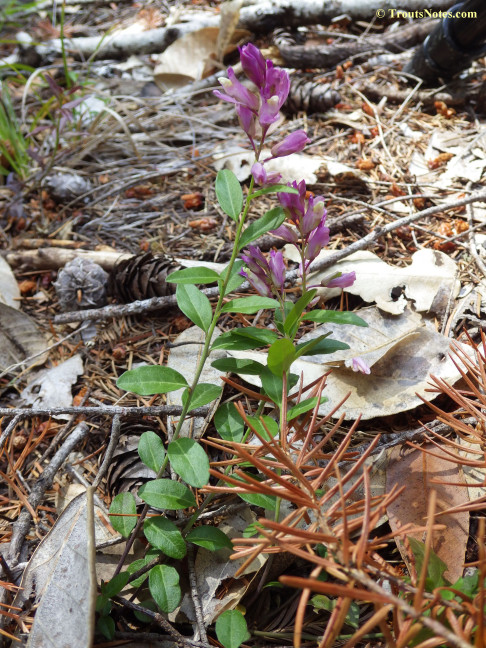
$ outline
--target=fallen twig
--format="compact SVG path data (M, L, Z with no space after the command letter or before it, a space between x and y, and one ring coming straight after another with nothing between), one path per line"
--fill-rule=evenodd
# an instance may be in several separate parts
M159 406L123 407L121 406L79 406L63 407L47 409L39 408L0 408L0 416L17 416L24 417L47 416L51 417L59 414L98 415L106 415L126 417L135 416L158 416L163 414L174 415L179 415L182 411L182 407L173 405L163 405ZM188 412L188 416L193 416L197 417L206 416L208 412L208 407L201 407Z

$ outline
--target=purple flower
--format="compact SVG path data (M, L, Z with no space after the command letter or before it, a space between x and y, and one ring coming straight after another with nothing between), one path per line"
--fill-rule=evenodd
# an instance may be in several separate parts
M282 291L285 281L285 267L282 252L273 250L271 250L270 255L270 259L268 263L270 270L271 277L274 285L280 293Z
M246 75L258 88L262 88L265 82L266 70L266 63L259 49L250 43L239 49L240 53L240 59L243 70Z
M251 169L251 173L255 179L256 183L260 185L270 185L279 182L282 176L278 173L268 173L261 162L255 162Z
M240 104L246 107L256 113L259 107L259 101L256 95L254 94L237 79L233 69L229 67L227 72L228 78L222 77L218 79L225 92L223 93L218 90L214 90L214 94L220 98L231 103Z
M316 229L310 234L306 251L306 260L310 263L316 258L324 246L328 244L330 236L330 232L329 228L325 226L325 222L323 220Z
M297 225L299 224L305 212L306 183L303 179L299 184L295 180L290 186L298 190L299 194L285 193L278 193L277 196L281 205L288 213L292 221Z
M253 141L256 135L256 117L253 111L252 111L247 107L240 104L236 104L236 112L241 126L244 131L248 136L253 146Z
M271 252L269 261L264 257L259 248L250 245L243 255L242 253L241 257L247 266L247 270L241 270L239 274L247 279L257 292L268 297L274 297L275 294L282 295L285 278L285 269L282 252Z
M282 238L288 242L293 244L297 243L299 239L299 235L295 231L289 227L283 224L277 229L269 232L274 235Z
M304 130L298 130L288 135L280 142L274 145L271 150L272 157L274 158L286 156L302 151L306 145L311 141Z
M321 285L328 288L343 288L351 286L355 282L356 278L356 273L354 271L347 273L343 273L339 272L334 275L328 280L324 279L321 281Z
M359 357L356 357L351 359L351 367L354 372L360 372L364 374L368 375L372 372L369 366L363 359Z
M303 235L307 235L326 220L327 212L324 206L324 199L320 196L310 196L308 200L308 207L302 219L301 230Z

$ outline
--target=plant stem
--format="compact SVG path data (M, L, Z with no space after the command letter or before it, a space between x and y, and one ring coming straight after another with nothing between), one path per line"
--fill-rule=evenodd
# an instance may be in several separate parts
M182 411L171 441L175 440L179 437L181 429L187 414L191 407L192 395L197 384L206 361L209 355L213 334L220 316L227 285L230 279L232 269L239 251L238 245L249 209L251 200L250 197L253 190L254 180L252 175L244 209L240 217L235 238L234 245L231 257L227 267L226 276L221 287L220 293L211 324L207 332L206 339L191 387L189 389L188 397ZM127 541L124 551L114 572L115 577L121 570L132 545L141 528L147 514L149 507L146 503L142 510L136 525ZM166 454L160 469L157 474L156 480L161 478L164 473L169 461L168 454ZM191 526L186 527L185 532L189 530L197 518L193 519L194 515L190 521ZM205 503L205 506L209 503L210 500Z

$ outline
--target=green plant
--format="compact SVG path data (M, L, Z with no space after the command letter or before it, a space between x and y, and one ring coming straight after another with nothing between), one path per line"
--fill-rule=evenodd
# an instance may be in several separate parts
M6 82L1 82L0 87L1 91L0 108L0 174L7 175L13 171L20 179L24 179L27 175L29 167L30 159L27 152L28 146L26 141L21 131L18 120L13 107L10 94Z
M303 130L292 133L272 147L270 157L260 161L270 125L277 120L280 108L288 95L290 84L288 74L267 62L253 45L246 45L241 52L242 67L259 91L251 92L237 80L231 68L222 83L224 92L215 91L219 97L235 104L240 123L255 153L255 162L247 196L232 171L222 170L217 175L215 189L218 205L236 224L236 232L233 251L229 263L221 274L203 267L180 270L171 274L166 281L176 283L177 306L193 323L204 331L206 339L192 384L174 369L162 366L144 366L125 372L117 382L118 387L142 395L163 394L183 388L182 413L166 451L152 433L142 435L139 450L142 461L157 472L157 478L143 486L137 494L146 504L137 519L134 496L125 494L115 497L110 511L115 528L129 538L118 568L119 572L135 536L143 530L146 540L166 557L179 560L185 556L187 541L214 550L230 543L224 534L196 526L199 515L214 495L209 494L197 509L193 489L207 488L211 472L206 452L197 440L179 437L184 420L192 409L206 405L220 396L222 387L198 382L204 365L212 349L249 349L268 348L266 365L253 361L226 358L213 362L214 367L238 374L258 373L262 381L262 392L257 396L260 405L255 416L249 418L239 409L222 404L215 416L216 429L229 444L237 438L245 442L253 432L287 450L290 429L315 416L322 399L322 386L302 386L297 395L290 393L299 378L291 372L293 362L303 355L330 353L349 346L324 335L308 343L299 343L297 339L301 321L345 323L363 326L368 325L356 315L312 308L316 301L317 289L306 285L309 266L329 240L323 199L317 195L308 197L305 182L282 185L275 174L266 174L265 161L302 150L309 140ZM269 230L296 244L301 257L302 296L294 302L288 297L285 285L285 266L281 252L272 251L267 259L251 242ZM265 485L265 472L258 464L259 476L237 471L231 476L229 467L221 478L229 482L242 499L255 505L273 509L278 521L281 498L278 490L257 494L247 491L247 480ZM251 326L232 330L215 338L213 334L219 319L225 313L253 314L262 309L274 311L275 331ZM174 598L175 584L168 565L154 565L148 571L149 590L162 611L170 612L178 602ZM226 648L237 648L247 637L246 623L239 612L233 611L218 619L215 632ZM280 203L244 229L253 200L271 193L276 194ZM148 506L179 511L195 509L182 531L163 515L147 518ZM220 294L214 309L207 297L195 284L217 283ZM258 294L240 298L229 298L246 278ZM345 287L354 281L354 272L342 277L339 273L322 284ZM279 413L278 421L261 414L265 403L273 403ZM182 481L163 478L168 464ZM356 369L369 371L361 360ZM279 484L282 480L279 467L275 475ZM310 397L302 401L301 395L308 392ZM170 600L162 592L173 592Z

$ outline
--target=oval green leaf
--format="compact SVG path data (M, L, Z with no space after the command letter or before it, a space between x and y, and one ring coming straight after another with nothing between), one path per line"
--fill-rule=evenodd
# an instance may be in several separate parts
M178 284L176 291L177 304L181 311L197 326L207 333L213 317L211 305L208 298L196 286L189 284Z
M146 431L141 435L138 447L138 453L143 463L157 474L160 469L165 457L165 449L161 439L154 431Z
M174 567L166 565L156 565L149 573L149 590L154 600L163 612L169 613L175 610L179 603L181 598L181 590L179 584L179 575Z
M138 494L141 499L149 505L159 509L168 509L173 510L184 509L195 505L196 503L194 496L190 490L183 484L169 479L152 480L140 487Z
M209 461L206 453L202 447L193 439L183 437L171 442L168 447L167 451L173 470L187 483L194 487L203 487L209 482Z
M109 514L110 522L114 529L124 537L128 537L135 526L137 522L135 497L132 494L127 492L128 493L120 493L114 497L110 507Z
M289 193L298 194L298 190L293 187L287 185L279 184L275 184L256 191L250 195L250 199L253 199L262 195L279 192L280 193Z
M281 376L288 371L296 357L296 351L294 346L290 340L286 338L282 338L273 343L268 352L267 361L267 365L271 372L277 376Z
M216 634L219 641L225 648L238 648L245 641L250 638L245 618L239 610L227 610L220 615L217 620L215 626Z
M266 212L264 216L250 224L242 234L238 243L238 249L240 250L260 236L271 230L277 229L284 221L286 217L286 215L282 207L276 207Z
M213 362L211 366L212 366L221 371L245 375L260 375L265 366L256 361L248 359L243 359L231 358L221 358Z
M219 398L223 389L220 386L208 383L200 383L196 385L190 403L190 409L196 409L205 405ZM182 393L182 403L185 407L188 396L188 388Z
M178 528L169 520L164 517L160 516L159 517L147 518L144 523L144 534L147 540L155 547L171 558L180 559L184 557L186 553L186 544Z
M243 195L240 183L233 172L228 169L223 169L218 172L215 184L215 189L218 202L224 212L236 222L243 207Z
M166 281L171 283L192 284L208 284L216 282L219 278L219 274L213 270L202 266L187 268L173 272L167 277Z
M153 365L143 366L124 372L117 381L117 387L144 396L171 392L187 386L188 384L186 380L180 373L173 369L165 366Z
M314 310L309 312L302 316L302 320L324 323L329 323L360 326L364 327L368 327L368 323L363 319L356 315L355 313L347 311L338 311L321 309L323 310Z
M236 299L228 301L222 308L222 312L228 312L249 314L253 314L262 309L273 309L279 307L279 302L276 300L271 298L256 296Z
M234 403L223 403L217 410L214 417L214 423L217 431L222 438L226 440L240 442L243 437L244 429L244 423L235 406Z
M232 544L230 539L218 528L210 526L202 526L192 529L186 537L187 541L207 549L211 551L215 551L226 547L227 548L232 549Z

